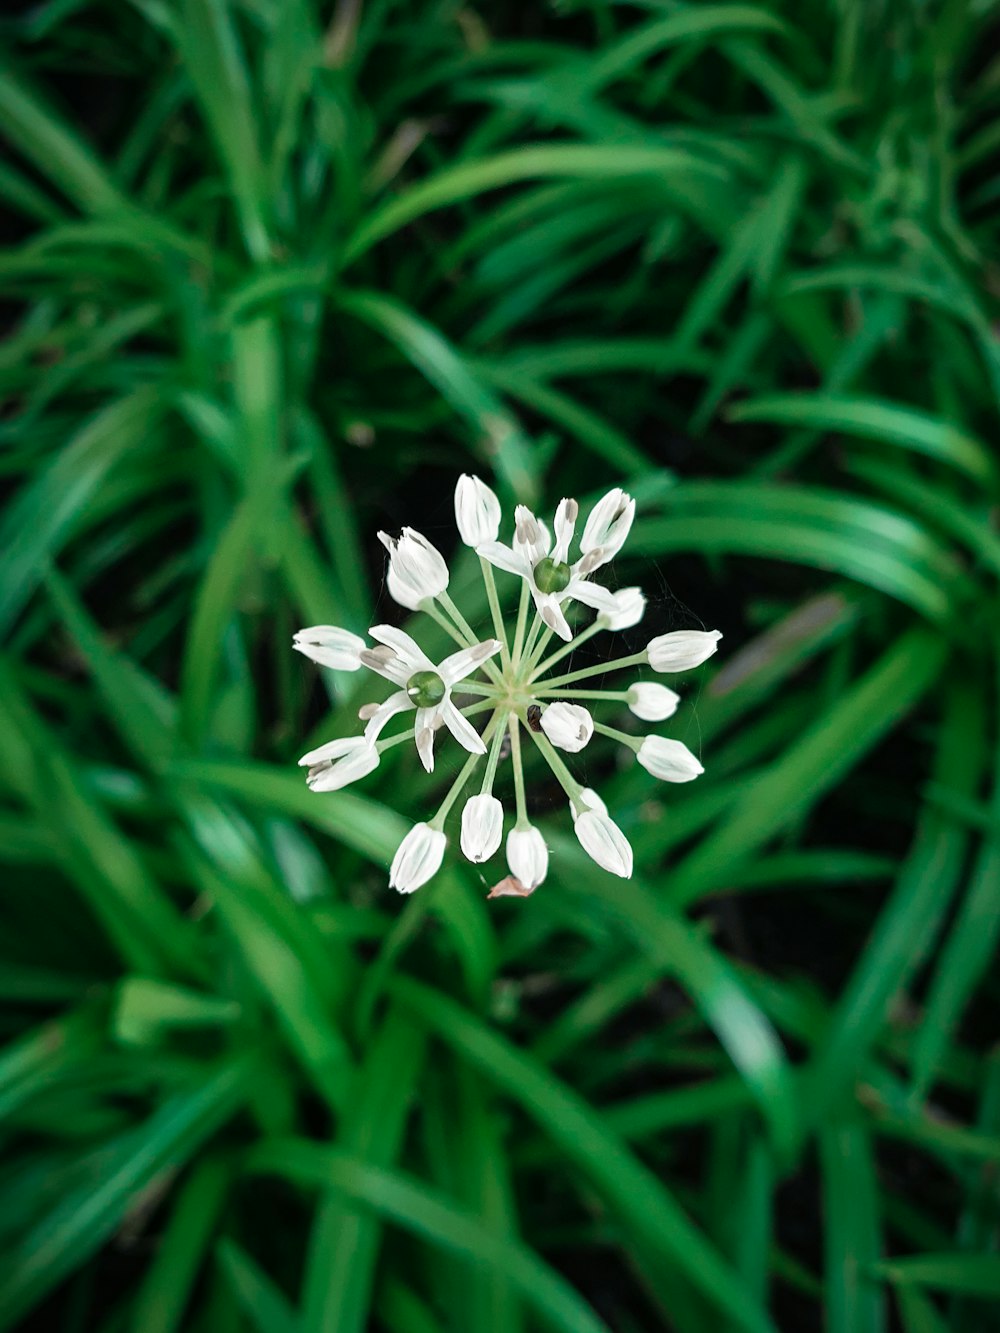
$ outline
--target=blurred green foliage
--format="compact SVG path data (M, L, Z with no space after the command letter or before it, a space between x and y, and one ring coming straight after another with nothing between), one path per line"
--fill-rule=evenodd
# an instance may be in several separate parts
M1000 878L997 664L1000 131L1000 16L989 0L781 0L777 4L563 1L551 8L384 0L133 0L132 5L46 0L3 22L0 193L7 210L0 461L9 502L0 525L0 993L3 999L0 1329L160 1333L521 1333L521 1329L985 1333L999 1308L1000 1061L993 1050ZM587 762L637 848L637 878L623 885L581 859L540 770L532 796L558 857L532 899L485 904L482 877L458 862L410 901L388 893L384 866L428 791L399 749L356 791L313 796L293 762L310 745L353 727L358 702L289 651L294 628L326 621L364 629L382 592L375 527L412 523L447 544L451 488L462 469L492 474L504 497L546 503L620 482L640 497L640 519L616 572L655 593L648 629L691 624L682 603L726 633L718 663L677 719L708 768L697 784L665 791L594 744Z

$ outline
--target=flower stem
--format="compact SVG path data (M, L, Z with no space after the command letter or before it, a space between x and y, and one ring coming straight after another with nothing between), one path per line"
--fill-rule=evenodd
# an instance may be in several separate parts
M516 828L523 829L530 827L530 822L527 815L525 791L519 731L519 721L516 715L512 713L508 718L508 723L511 740L511 754L514 777L516 805Z
M522 581L512 657L512 664L515 671L519 668L521 659L529 602L532 598L526 581Z
M426 612L449 636L455 642L463 647L469 647L473 641L469 641L465 635L460 633L451 622L434 603L430 598L420 603L420 609Z
M543 632L539 635L537 643L533 647L527 664L526 673L529 680L533 679L534 673L540 659L553 635L554 631L549 626L545 626Z
M538 747L549 766L571 801L576 801L582 789L547 738L543 733L530 732L532 739Z
M475 632L446 591L442 591L438 599L452 618L467 641L467 646L475 646L479 641ZM482 663L482 668L494 682L499 684L501 680L501 674L494 662L488 659Z
M640 748L644 738L632 736L620 730L595 721L594 726L595 731L607 736L625 745L637 753Z
M541 630L545 627L543 622L536 612L535 618L533 619L521 657L521 661L524 665L525 673L529 670L533 653Z
M498 764L507 722L507 716L505 712L499 719L492 740L489 754L481 788L481 794L491 794Z
M444 823L452 807L471 776L473 770L482 757L481 753L472 753L468 757L430 823L431 828L443 830ZM495 712L484 733L484 739L490 737L497 723L497 716Z
M611 691L568 688L555 688L551 689L542 681L539 686L533 687L533 694L537 697L555 696L564 698L621 701L628 702L630 691Z
M604 627L598 617L589 626L574 637L570 642L565 644L538 666L534 667L530 680L534 680L549 670L553 665L592 637Z
M493 621L495 637L501 642L501 661L505 669L509 667L511 662L510 647L501 610L492 565L481 555L479 558L491 613Z
M648 663L648 657L646 649L639 653L602 663L557 677L545 682L546 689L561 686L589 677L623 669L627 667Z

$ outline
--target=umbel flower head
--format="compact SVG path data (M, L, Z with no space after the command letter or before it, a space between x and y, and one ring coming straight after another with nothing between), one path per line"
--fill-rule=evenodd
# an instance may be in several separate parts
M625 689L591 689L594 677L646 666L656 673L684 672L700 665L716 651L720 633L686 630L656 636L641 652L560 674L563 658L596 634L630 628L641 621L647 603L639 587L611 590L595 578L624 545L634 520L635 501L621 489L612 489L590 510L574 553L580 506L572 498L559 501L552 531L525 506L516 506L510 544L499 541L502 511L495 493L478 477L462 476L455 490L455 516L461 541L477 551L493 623L493 636L480 640L448 593L449 570L440 552L419 532L405 527L398 538L378 533L389 555L388 589L397 604L427 614L455 642L457 650L435 663L408 633L389 625L373 626L365 638L335 626L308 627L294 635L293 648L324 667L351 672L366 669L395 687L386 699L362 706L363 734L331 741L301 757L312 791L334 791L374 771L387 748L411 740L427 773L433 772L436 733L443 728L469 755L435 814L411 827L392 860L389 885L406 894L420 888L440 869L447 849L446 820L456 802L464 796L459 847L470 862L485 863L504 845L508 871L489 896L530 894L546 877L550 854L542 832L529 820L522 757L523 738L531 738L565 792L578 842L594 861L610 873L629 879L634 859L629 841L596 792L579 784L560 754L584 751L597 731L629 748L638 763L659 780L678 783L691 781L704 770L683 742L655 735L633 736L593 719L596 705L626 706L644 722L660 722L676 713L681 696L658 681L632 681ZM505 833L505 809L494 790L507 741L513 775L515 820ZM521 594L513 627L505 624L494 567L516 577ZM405 717L405 730L383 736L390 722ZM597 614L580 628L580 607ZM549 653L553 635L563 642Z

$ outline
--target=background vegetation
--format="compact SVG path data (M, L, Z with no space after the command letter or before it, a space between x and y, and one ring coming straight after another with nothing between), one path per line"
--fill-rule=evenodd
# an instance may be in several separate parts
M287 0L45 0L3 21L1 194L8 210L0 456L9 503L0 526L0 960L4 1047L0 1057L0 1328L201 1333L521 1333L522 1329L979 1333L996 1326L1000 1062L994 1049L1000 817L997 504L1000 16L990 0L782 0L773 4L569 1L535 5ZM434 888L405 901L387 891L385 869L401 832L429 800L412 755L397 751L356 791L312 796L293 762L309 746L353 725L358 699L289 651L294 628L325 621L360 629L390 614L374 528L410 522L449 545L453 480L463 468L491 475L505 496L545 504L622 483L641 498L640 518L615 575L654 594L645 630L718 625L725 651L689 685L677 732L703 755L705 778L668 790L594 744L587 766L637 846L637 878L614 882L576 854L559 799L538 771L532 801L557 853L548 882L531 899L486 903L483 878L456 859Z

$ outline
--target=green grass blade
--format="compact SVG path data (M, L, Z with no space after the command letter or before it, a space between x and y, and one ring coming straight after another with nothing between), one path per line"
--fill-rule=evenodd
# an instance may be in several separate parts
M134 1326L146 1333L177 1333L181 1329L199 1271L226 1201L232 1173L230 1168L219 1159L208 1157L198 1165L181 1188L155 1257L135 1297Z
M671 900L678 904L692 902L723 882L724 877L802 812L857 762L932 686L945 665L946 649L940 639L922 630L913 630L899 640L839 702L788 749L724 820L671 875Z
M878 1284L871 1275L882 1254L879 1219L878 1188L870 1136L859 1126L836 1125L821 1131L819 1140L824 1196L827 1310L830 1333L883 1333L886 1328L885 1302Z
M10 1328L104 1242L120 1224L135 1195L150 1184L167 1166L176 1166L191 1155L238 1110L259 1070L246 1061L222 1067L207 1077L196 1091L177 1095L165 1101L142 1126L111 1146L109 1152L92 1161L92 1174L63 1197L19 1243L0 1276L0 1328Z
M280 1140L260 1147L248 1161L248 1169L258 1173L279 1174L297 1183L336 1189L439 1246L505 1274L514 1283L547 1326L568 1333L607 1333L607 1328L570 1286L523 1245L486 1229L475 1218L448 1203L424 1187L307 1140Z
M743 1330L771 1333L772 1323L764 1311L754 1302L730 1268L694 1226L654 1176L607 1130L597 1115L566 1087L456 1004L414 982L397 978L390 988L433 1030L458 1050L538 1121L580 1172L611 1204L638 1245L670 1261Z
M922 412L887 401L825 394L766 395L730 409L729 419L739 422L766 422L781 425L792 425L855 436L897 446L937 459L983 484L990 484L996 480L996 466L992 455L979 440L947 422Z
M90 148L78 138L22 79L9 69L0 69L0 119L3 123L4 136L65 196L85 212L108 213L126 209L128 203Z
M381 1228L378 1218L336 1188L319 1204L311 1235L305 1273L301 1333L362 1333L369 1327L376 1261L379 1249ZM399 1153L410 1107L410 1094L417 1082L426 1047L421 1032L397 1007L391 1008L369 1048L350 1100L350 1106L337 1142L360 1161L381 1169L393 1166Z
M821 1049L817 1051L808 1087L809 1102L817 1119L850 1096L856 1075L888 1016L890 1004L929 950L961 876L968 843L968 830L947 813L929 805L923 812L911 850L876 928L836 1006ZM976 786L983 760L982 699L965 684L950 690L939 740L935 777L939 783L963 796Z
M286 1296L235 1241L228 1237L221 1240L217 1248L218 1261L233 1294L247 1321L260 1333L300 1333L300 1327L296 1312Z

